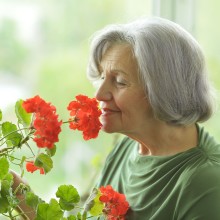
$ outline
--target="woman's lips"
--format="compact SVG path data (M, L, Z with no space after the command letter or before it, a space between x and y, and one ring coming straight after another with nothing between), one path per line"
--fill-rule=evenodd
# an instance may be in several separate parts
M108 108L103 108L101 110L102 112L102 116L105 116L113 114L121 112L118 110L116 110Z

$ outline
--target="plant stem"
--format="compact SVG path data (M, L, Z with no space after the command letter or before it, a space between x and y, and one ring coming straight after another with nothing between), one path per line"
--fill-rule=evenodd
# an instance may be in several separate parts
M81 210L83 210L85 209L81 207L76 205L75 208L77 208Z
M16 147L13 147L9 148L4 148L0 150L0 155L5 155L5 151L8 152L10 150L12 150Z
M71 122L75 120L70 120L62 122L62 124L66 124Z
M77 121L77 117L75 115L73 118L66 121L63 121L62 124L64 124L72 122L76 122Z
M95 216L90 216L85 219L93 218ZM99 220L101 216L100 214L98 217L97 215L97 220Z

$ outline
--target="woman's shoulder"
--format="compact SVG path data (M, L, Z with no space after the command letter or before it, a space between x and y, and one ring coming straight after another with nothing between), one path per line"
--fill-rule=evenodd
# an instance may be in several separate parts
M196 169L193 176L191 177L192 181L196 181L201 184L201 182L203 182L209 184L213 184L216 185L217 183L220 191L220 165L219 161L213 161L207 160L207 162L196 168Z
M181 218L181 220L183 215L185 219L211 219L215 220L219 219L220 213L219 205L220 197L220 165L217 163L211 163L207 162L207 163L201 165L188 172L189 173L185 172L185 175L182 176L182 181L179 181L180 186L179 197L180 198L178 206L178 211Z
M202 163L188 169L183 172L180 179L181 185L185 188L192 188L192 189L200 191L200 189L205 189L207 190L213 187L220 192L220 161L218 161L211 159L211 161L208 157L207 160L203 162Z
M212 151L213 150L218 150L216 151L220 152L220 144L212 134L210 134L210 132L203 127L197 124L198 134L198 138L199 144L198 142L199 147L207 149Z
M199 132L199 141L198 148L201 152L203 154L204 158L208 158L206 159L211 163L216 163L220 164L220 143L217 142L215 138L211 135L210 135L208 131L207 131L202 127L198 126Z
M189 156L188 160L191 161L188 166L182 174L180 180L182 181L183 185L194 188L199 190L202 186L205 188L213 186L217 186L218 183L218 189L220 193L220 145L213 136L209 134L209 133L204 127L198 126L199 136L199 143L197 148L196 148L192 151L194 156L195 157L190 157L190 154L185 156ZM201 187L197 187L198 185L201 186Z

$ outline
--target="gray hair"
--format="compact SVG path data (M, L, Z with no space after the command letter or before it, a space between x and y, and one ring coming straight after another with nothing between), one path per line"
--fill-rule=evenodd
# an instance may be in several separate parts
M144 87L146 94L154 112L155 117L166 122L177 125L185 125L205 121L210 118L213 112L213 97L212 93L213 89L210 84L206 71L204 55L198 43L190 34L177 24L168 20L160 18L150 18L146 19L142 19L126 24L111 25L96 33L93 37L91 44L91 51L87 74L90 80L97 80L100 76L98 69L100 63L103 55L108 48L115 44L125 43L130 45L138 64L140 77Z

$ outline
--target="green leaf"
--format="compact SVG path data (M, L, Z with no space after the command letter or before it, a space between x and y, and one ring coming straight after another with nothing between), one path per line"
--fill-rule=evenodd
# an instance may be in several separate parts
M13 178L12 174L8 173L4 176L4 177L2 181L0 181L1 184L0 185L1 186L0 193L0 213L4 213L8 212L10 206L11 207L16 207L18 204L19 203L16 197L14 195L13 197L11 185L13 184ZM1 158L0 161L0 168L3 164L1 159L5 159L6 158ZM0 171L1 173L1 168Z
M67 220L77 220L76 216L71 215L67 217Z
M12 189L11 187L13 183L13 175L11 173L7 173L1 183L1 195L5 197L8 196L13 196Z
M48 149L47 147L46 149L46 153L51 157L55 155L56 151L56 145L54 145L53 148Z
M58 202L54 199L51 199L49 204L45 203L42 203L38 205L37 212L37 218L36 216L35 220L60 220L63 216L63 212L60 207Z
M7 213L9 208L9 203L6 197L0 197L0 213Z
M22 156L22 157L20 161L20 164L19 164L21 168L26 160L26 156Z
M34 164L39 167L45 168L44 169L45 173L48 173L53 167L53 162L51 158L46 154L41 153L41 154L38 155L36 159Z
M64 201L66 200L60 199L59 201L60 207L64 210L70 211L70 210L74 209L75 205L76 204L69 202Z
M26 204L36 210L38 205L38 204L43 202L39 197L32 192L27 192L25 195L25 200Z
M0 180L3 180L5 176L6 176L9 171L9 164L7 159L3 157L1 158L0 159Z
M0 140L2 137L2 125L0 123ZM0 141L0 146L3 145L3 140Z
M74 186L70 185L61 185L58 189L56 193L56 195L59 199L60 198L59 202L62 209L65 210L69 211L74 208L75 204L79 202L80 201L80 197L78 193L78 192Z
M0 122L2 119L2 112L0 108Z
M17 131L17 126L14 124L10 122L4 122L2 125L2 132L3 136L6 136L7 144L9 146L18 146L22 138L21 133L20 135Z
M21 99L17 101L15 107L15 112L18 119L18 122L22 124L25 128L26 127L30 126L31 122L31 118L32 114L31 113L27 113L22 106L23 100L22 101Z
M82 215L79 211L77 214L77 220L82 220Z
M65 217L61 220L77 220L78 219L77 216L73 215L69 215L71 216Z
M104 205L99 199L101 195L101 193L99 190L95 198L94 199L94 204L92 208L90 210L90 214L94 216L98 216L103 213L102 212L102 211L104 207Z
M11 208L16 208L20 202L16 196L7 196L7 199Z
M87 212L84 212L82 215L82 220L86 220L87 218Z

